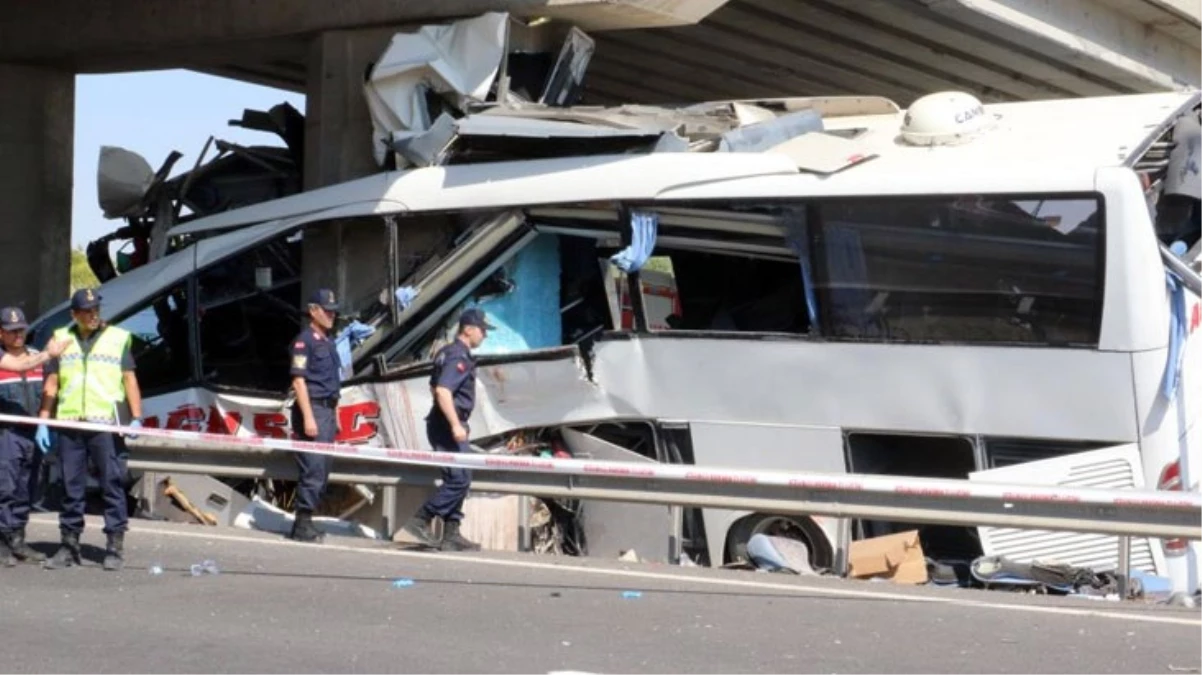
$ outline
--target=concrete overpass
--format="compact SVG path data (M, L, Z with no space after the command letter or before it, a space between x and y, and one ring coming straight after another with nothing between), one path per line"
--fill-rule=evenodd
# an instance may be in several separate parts
M524 18L544 17L574 22L597 37L598 51L587 77L587 101L596 103L685 101L720 98L859 93L885 95L904 105L923 93L946 89L968 90L989 101L1134 93L1200 86L1202 0L430 0L403 2L375 0L183 0L165 4L151 0L42 0L37 3L0 0L0 159L0 239L10 259L0 270L3 301L22 301L33 315L61 300L67 291L73 144L74 74L188 68L307 93L306 185L313 187L349 179L375 171L367 142L369 123L360 87L365 66L378 56L393 32L416 23L505 9ZM341 227L306 238L306 265L333 276L320 281L344 286L346 258L375 244L344 240Z

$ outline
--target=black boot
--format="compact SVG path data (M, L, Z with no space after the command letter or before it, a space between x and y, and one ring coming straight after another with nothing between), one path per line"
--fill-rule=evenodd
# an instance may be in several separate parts
M448 521L444 523L444 534L441 547L442 551L478 551L482 549L480 545L465 538L460 532L460 523L457 521Z
M4 567L15 567L18 561L11 548L11 534L6 531L0 531L0 564Z
M119 571L123 569L124 563L123 555L124 549L124 532L115 532L108 535L105 556L103 562L103 568L107 571Z
M408 520L402 528L402 531L408 535L420 545L431 548L440 548L440 542L435 536L430 526L431 518L422 512L420 512Z
M46 556L30 547L26 542L25 533L24 528L12 531L9 535L9 545L12 554L17 561L28 563L41 563L46 560Z
M44 563L44 569L60 569L82 564L80 553L80 534L76 532L62 533L61 545L54 555Z
M320 543L324 538L324 534L313 525L311 512L298 510L295 517L294 524L289 537L296 541L310 543Z

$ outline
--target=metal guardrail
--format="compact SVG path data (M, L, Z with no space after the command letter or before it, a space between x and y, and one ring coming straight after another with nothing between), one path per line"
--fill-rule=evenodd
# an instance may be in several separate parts
M1202 493L1098 489L888 476L776 471L755 471L686 465L523 457L502 455L431 452L151 428L142 429L75 421L48 420L0 414L0 422L140 435L126 442L130 455L126 466L133 470L263 478L296 478L296 464L287 454L304 450L337 458L331 481L385 485L385 517L396 519L396 488L401 485L431 485L442 466L486 472L473 478L475 491L664 505L673 506L673 553L678 552L679 507L723 508L765 513L827 516L839 519L836 572L845 573L852 518L883 519L904 522L1052 530L1106 534L1119 536L1119 591L1125 598L1131 536L1202 540Z
M782 472L752 472L693 466L571 460L542 460L505 456L486 455L473 457L473 491L534 496L741 510L779 514L894 520L902 522L1053 530L1161 538L1202 539L1202 495L1136 490L1115 491L1054 486L1008 485L961 480ZM186 439L144 438L129 442L131 470L205 474L218 476L295 479L297 467L286 451L237 446L238 438L224 444ZM437 453L413 453L426 459L402 460L337 455L331 481L387 486L432 485L438 474Z

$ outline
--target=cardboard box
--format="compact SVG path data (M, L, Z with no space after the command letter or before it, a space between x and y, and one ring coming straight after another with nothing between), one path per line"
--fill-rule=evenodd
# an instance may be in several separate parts
M849 576L855 578L869 578L876 577L885 578L899 584L919 584L928 582L925 558L919 539L917 529L906 532L852 542L849 548Z

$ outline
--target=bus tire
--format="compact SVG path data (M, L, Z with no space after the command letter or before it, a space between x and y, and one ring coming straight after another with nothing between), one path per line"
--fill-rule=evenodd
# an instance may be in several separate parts
M810 564L815 570L830 569L834 564L834 551L829 539L813 519L806 516L798 516L756 513L747 516L734 523L728 531L725 552L726 564L742 561L748 561L746 546L751 537L757 534L786 537L805 543L810 553Z

